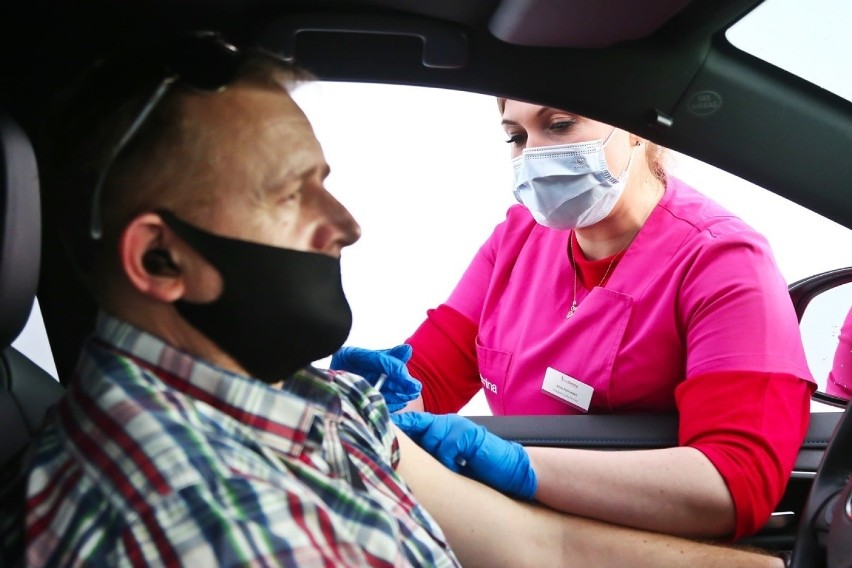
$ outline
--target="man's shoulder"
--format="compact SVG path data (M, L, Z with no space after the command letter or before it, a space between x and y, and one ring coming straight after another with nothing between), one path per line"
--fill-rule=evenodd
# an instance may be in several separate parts
M200 451L204 435L196 424L192 402L178 393L168 392L141 378L148 372L125 361L120 367L123 372L106 375L91 372L79 377L79 383L72 385L39 434L35 446L36 452L32 472L41 479L50 480L74 471L79 478L74 489L65 496L73 496L75 492L95 492L115 509L133 516L142 503L148 503L156 496L165 495L184 485L203 481L205 473L194 466L193 454Z
M333 385L340 398L342 406L354 409L358 416L368 421L374 427L382 423L389 424L389 416L384 398L368 381L358 374L346 371L334 370L314 370L320 374Z
M126 510L131 517L141 504L169 494L186 486L204 482L217 469L228 469L218 461L218 454L210 449L216 441L228 438L228 428L235 423L210 406L187 394L168 387L154 373L131 358L101 347L89 345L71 385L39 437L38 446L42 457L35 466L44 468L46 476L56 476L60 467L78 467L82 486L88 483L118 510Z
M389 411L382 395L367 381L361 376L351 372L335 370L318 370L314 369L333 384L340 397L343 425L345 429L354 431L363 430L363 440L389 459L392 452L394 440L394 433L391 427Z
M211 407L179 392L162 387L148 371L125 360L120 373L100 374L91 369L71 385L66 396L52 412L34 443L27 494L30 524L39 530L33 537L45 546L74 547L92 538L118 543L121 534L134 532L161 515L180 515L194 507L187 495L214 495L208 487L215 487L234 476L233 468L264 472L253 460L269 461L245 441L249 436L230 435L228 421Z

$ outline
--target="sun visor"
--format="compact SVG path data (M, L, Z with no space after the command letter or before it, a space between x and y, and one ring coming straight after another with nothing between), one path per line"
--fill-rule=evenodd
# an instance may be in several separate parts
M489 23L489 29L495 37L507 43L535 47L601 48L623 42L643 38L654 32L690 2L690 0L656 0L652 2L638 2L634 0L559 0L502 0Z

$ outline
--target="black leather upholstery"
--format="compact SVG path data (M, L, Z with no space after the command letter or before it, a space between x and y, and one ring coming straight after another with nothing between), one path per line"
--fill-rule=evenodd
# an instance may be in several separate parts
M13 348L9 347L0 356L0 433L0 465L4 464L23 448L37 431L47 409L63 394L64 390L55 379Z
M61 396L63 389L54 379L10 346L27 322L34 302L38 282L41 241L41 224L38 173L33 149L25 134L8 116L0 114L0 351L0 441L0 466L27 444L38 427L47 408Z
M33 150L23 131L7 116L0 114L0 346L7 347L22 330L29 316L35 296L39 271L41 224L39 200L38 174Z
M58 382L10 345L26 324L34 303L39 272L41 239L40 201L37 168L33 150L25 134L8 116L0 114L0 566L16 566L22 563L23 539L23 516L26 482L25 449L38 429L46 411L65 392Z

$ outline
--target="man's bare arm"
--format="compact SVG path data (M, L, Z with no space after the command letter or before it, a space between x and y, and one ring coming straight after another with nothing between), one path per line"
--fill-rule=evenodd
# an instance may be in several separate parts
M422 504L439 523L464 567L582 566L654 568L684 566L714 568L783 568L783 562L775 557L617 526L560 513L528 503L513 500L486 486L449 471L413 442L397 428L402 457L397 470Z

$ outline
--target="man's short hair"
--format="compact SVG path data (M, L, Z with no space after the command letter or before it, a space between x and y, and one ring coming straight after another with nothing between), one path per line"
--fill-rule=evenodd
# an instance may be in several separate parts
M189 85L183 76L169 69L170 57L183 57L183 65L211 65L193 52L188 55L172 52L183 47L184 43L172 41L122 52L101 60L58 97L39 139L39 154L46 214L54 213L49 223L58 228L66 251L89 289L99 297L105 274L116 261L116 244L122 230L131 219L147 210L200 200L198 191L190 191L192 178L202 168L205 145L209 143L204 123L186 112L182 100L187 93L203 90ZM296 83L309 78L308 74L264 52L251 50L239 53L234 75L222 87L238 82L289 92ZM98 180L116 149L156 90L172 72L176 81L156 104L111 164L101 186L98 204L103 225L103 236L95 240L91 234L93 196ZM199 41L224 41L215 34L208 34Z

